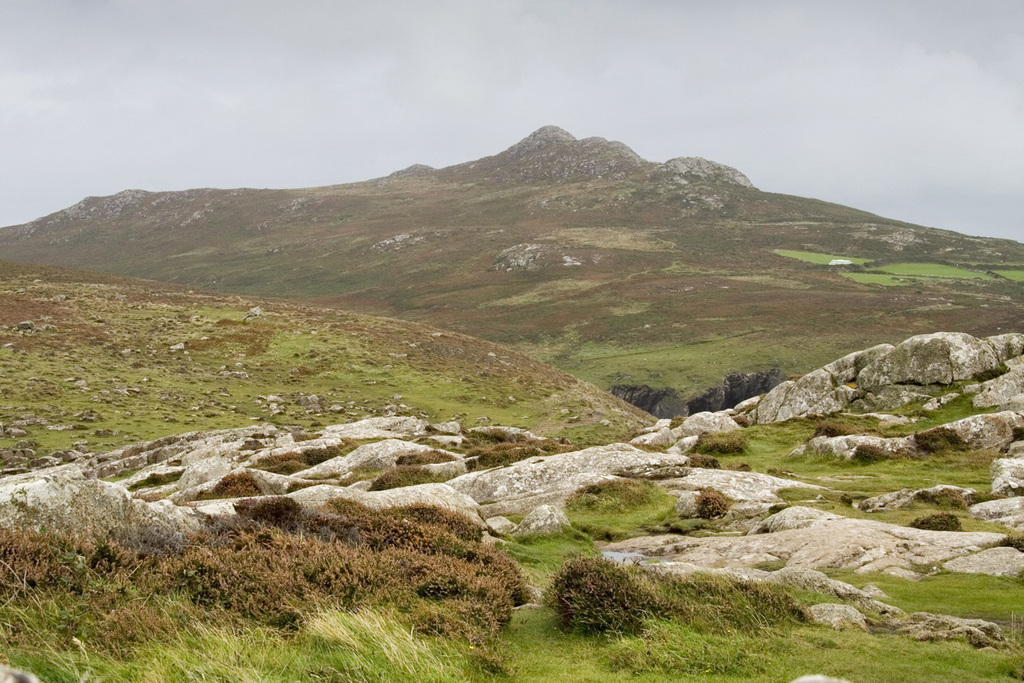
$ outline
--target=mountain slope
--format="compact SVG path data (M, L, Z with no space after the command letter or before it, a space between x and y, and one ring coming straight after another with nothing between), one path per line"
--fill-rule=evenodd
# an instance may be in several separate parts
M314 308L279 300L260 300L198 292L163 284L69 270L0 262L0 452L28 439L44 450L68 448L80 442L95 450L176 431L247 426L255 421L310 427L325 421L395 413L420 415L436 422L458 417L470 425L490 420L568 436L626 435L648 420L642 413L601 390L502 347L420 324ZM260 315L246 313L259 305Z
M992 272L1024 268L1024 245L900 223L836 204L758 191L740 171L702 159L680 158L660 164L643 160L623 144L596 138L578 140L560 128L544 127L498 155L442 169L414 166L384 178L355 184L296 190L196 190L162 193L132 191L92 199L33 222L0 231L0 253L16 260L83 267L233 292L312 299L322 304L418 320L509 344L606 387L623 381L695 389L733 370L757 370L776 366L793 373L872 342L943 328L987 335L1020 326L1022 284ZM973 279L863 272L905 262L968 267ZM868 260L867 266L820 266L775 253L786 249Z

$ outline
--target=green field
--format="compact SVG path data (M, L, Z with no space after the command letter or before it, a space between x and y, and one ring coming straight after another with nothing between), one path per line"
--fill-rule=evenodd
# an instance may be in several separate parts
M988 274L947 265L928 263L897 263L875 268L880 271L897 275L953 279L992 279Z
M854 281L865 284L872 284L884 286L906 286L907 283L891 275L887 275L874 273L843 273L842 275L847 278Z
M999 275L1010 280L1021 282L1024 282L1024 270L999 270L995 272Z
M790 258L821 265L828 265L832 260L839 259L843 259L848 260L857 265L863 265L871 261L871 259L811 252L777 249L773 253Z

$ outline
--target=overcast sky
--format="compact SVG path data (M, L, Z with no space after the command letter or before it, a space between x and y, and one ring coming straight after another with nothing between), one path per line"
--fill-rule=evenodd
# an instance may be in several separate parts
M0 226L21 223L72 205L86 196L112 194L124 189L171 190L198 187L304 187L370 179L419 162L442 167L497 153L545 124L559 125L578 137L599 136L624 142L650 161L698 155L739 168L762 190L815 197L930 226L1024 240L1024 0L752 0L377 0L0 0Z

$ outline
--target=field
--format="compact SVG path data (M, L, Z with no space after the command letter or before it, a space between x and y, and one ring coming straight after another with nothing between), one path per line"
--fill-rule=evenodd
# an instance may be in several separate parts
M1008 279L1019 282L1024 282L1024 270L997 270L996 273L1001 276Z
M782 256L820 265L827 265L834 260L847 260L857 265L863 265L870 262L871 259L847 256L827 254L811 252L777 249L773 252Z
M853 273L845 272L842 276L859 283L886 286L909 286L907 280L897 278L891 275L887 275L874 273Z
M988 279L992 277L981 272L946 265L929 263L897 263L888 265L872 267L873 269L896 275L902 275L932 278L967 279Z

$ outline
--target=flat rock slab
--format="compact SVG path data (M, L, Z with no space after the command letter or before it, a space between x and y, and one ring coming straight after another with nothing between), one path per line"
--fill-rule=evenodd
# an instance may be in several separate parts
M972 555L956 558L945 563L944 568L948 571L1006 577L1019 577L1024 571L1024 553L1010 547L997 547L988 549Z
M1002 535L997 533L927 531L867 520L851 519L800 506L786 509L763 522L754 530L762 532L733 537L707 537L699 538L668 535L635 538L609 545L604 549L619 552L630 552L708 567L751 568L766 562L784 562L787 567L851 569L860 572L881 571L891 566L909 570L919 566L937 566L954 558L978 552L1002 539Z
M321 484L296 491L286 495L306 507L319 507L335 499L351 500L375 509L385 509L416 504L434 505L467 515L483 524L479 505L469 497L456 491L446 484L440 483L430 483L379 491L363 491L356 488L334 486Z
M738 502L753 502L771 504L782 502L777 492L784 489L798 488L821 491L827 490L825 487L759 473L716 469L692 468L686 476L658 481L660 485L669 490L694 491L704 488L711 488Z

